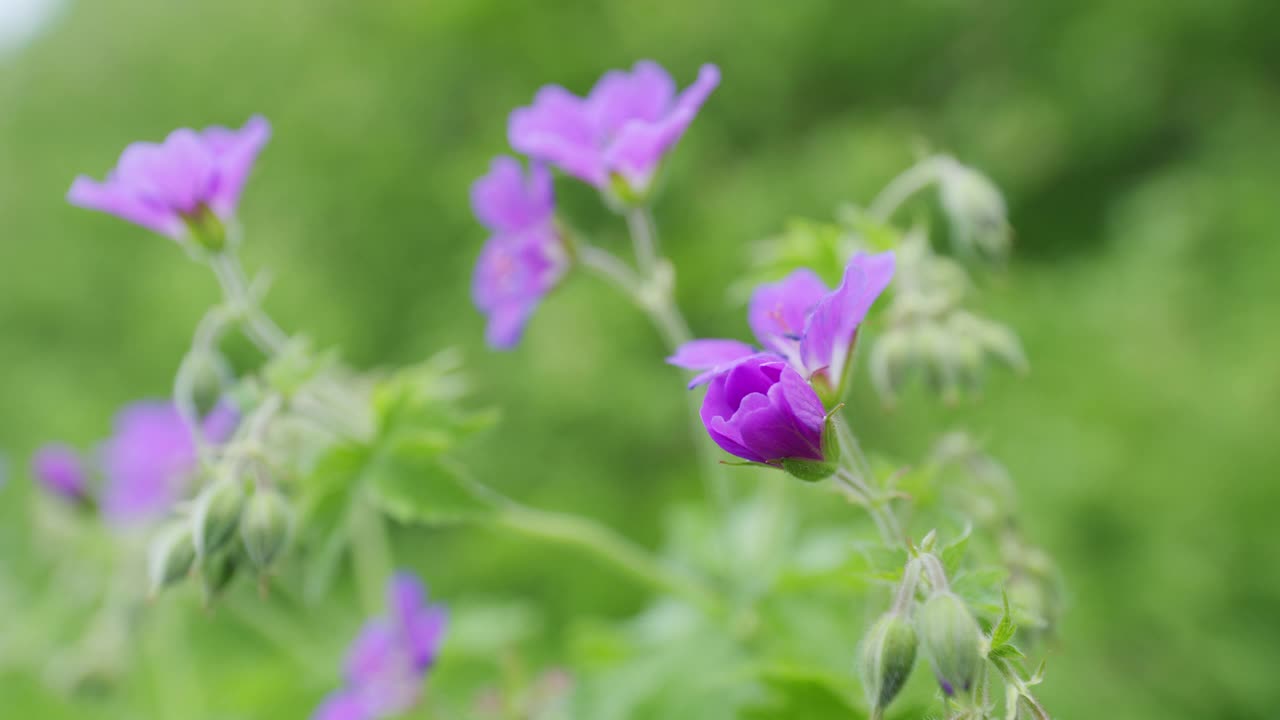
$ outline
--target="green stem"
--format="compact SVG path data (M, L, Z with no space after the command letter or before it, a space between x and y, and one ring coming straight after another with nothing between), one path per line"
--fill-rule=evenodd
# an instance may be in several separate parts
M942 158L938 156L931 156L920 161L897 176L873 199L867 212L874 218L882 222L888 221L897 210L913 195L938 180Z
M583 517L569 514L549 512L511 503L496 514L495 523L499 527L534 538L561 543L595 555L622 571L660 590L673 593L711 612L717 612L721 609L719 600L714 592L696 579L674 570L661 563L647 551L602 525Z
M278 354L287 342L288 337L278 325L258 307L256 300L250 292L244 272L237 255L229 248L211 258L211 265L222 289L228 305L237 312L243 314L246 335L264 354L271 356Z
M832 418L840 450L840 466L835 477L850 490L852 496L864 505L875 523L883 541L891 547L902 547L905 543L903 532L886 499L871 486L873 475L870 465L845 418L838 411Z
M363 607L369 615L379 615L384 604L384 588L393 571L393 556L390 542L383 518L378 511L362 498L358 497L352 502L348 516L347 531L351 543L353 567Z
M656 270L658 257L656 228L650 209L646 206L638 206L629 209L625 215L626 220L633 243L638 267L642 276L653 279Z

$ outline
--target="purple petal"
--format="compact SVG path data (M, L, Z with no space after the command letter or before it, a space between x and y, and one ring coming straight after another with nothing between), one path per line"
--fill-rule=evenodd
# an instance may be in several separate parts
M185 226L180 216L170 209L143 202L122 185L111 180L101 183L81 175L75 179L67 195L68 202L79 207L108 213L153 231L177 239L185 233Z
M87 474L82 460L78 452L68 446L60 444L50 444L42 447L33 455L32 464L33 474L44 489L64 499L77 500L85 497L87 490Z
M474 183L471 190L471 199L473 210L482 223L495 232L506 233L516 233L549 220L553 212L554 200L551 174L545 167L535 163L531 165L527 183L520 162L507 156L499 156L492 161L489 172Z
M126 523L149 519L167 511L182 492L195 465L195 452L191 436L181 417L171 403L158 401L143 401L128 406L116 416L114 434L102 447L102 460L105 478L102 501L103 514L111 521Z
M379 619L366 623L348 650L344 665L344 676L350 685L359 686L377 682L380 678L396 672L396 665L401 659L399 652L399 643L395 627L387 621Z
M706 382L716 375L727 370L738 361L756 354L755 348L740 341L716 339L702 339L688 342L679 347L675 354L665 359L668 364L691 370L708 370L693 379L689 386L690 389Z
M679 140L693 120L704 101L719 83L719 69L712 65L704 65L700 70L697 80L679 96L671 110L663 118L654 120L641 117L632 118L619 128L604 153L604 162L609 171L619 173L635 188L646 188L654 171L665 153Z
M204 200L219 217L227 219L234 215L243 189L258 155L271 136L271 126L264 117L255 114L238 132L216 127L206 129L202 135L206 150L213 158L216 171L214 185L210 188L208 197Z
M354 693L342 690L330 694L315 711L311 716L311 720L374 720L374 716L365 705L360 697Z
M416 614L411 620L407 630L407 640L414 668L417 672L423 672L433 664L442 642L447 624L448 614L444 608L436 606L428 606Z
M568 174L601 188L608 182L599 147L600 141L585 101L558 86L548 86L541 89L535 97L533 105L516 109L510 116L508 127L509 142L514 149L531 157L555 165Z
M890 283L894 270L894 257L891 251L875 255L858 254L850 261L840 286L821 301L810 316L800 348L803 365L810 374L824 369L835 384L841 381L855 332L874 302Z
M807 269L798 269L779 282L761 285L754 291L749 305L748 316L749 324L757 338L763 345L781 354L794 364L798 359L798 347L809 315L829 291L818 275Z
M748 446L741 432L741 425L744 419L758 412L768 411L769 403L767 396L759 393L754 393L743 397L731 416L703 414L704 424L714 442L727 452L748 461L764 463L768 459ZM718 378L711 384L715 385L721 380ZM707 405L704 400L704 412Z
M230 439L239 424L240 412L232 401L224 399L218 401L203 419L201 425L203 434L207 441L215 445L223 443Z
M528 319L543 297L556 286L567 268L567 260L557 234L550 226L516 236L495 236L486 243L477 262L472 285L474 303L489 319L486 337L489 345L497 349L508 349L517 343Z
M628 121L637 120L655 122L661 119L670 109L675 93L675 83L664 69L653 61L643 60L635 64L631 72L616 70L606 73L597 83L587 98L586 104L591 118L599 135L605 137L614 136Z

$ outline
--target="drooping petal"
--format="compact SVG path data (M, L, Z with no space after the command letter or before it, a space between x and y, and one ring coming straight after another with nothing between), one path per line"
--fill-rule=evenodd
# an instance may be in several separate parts
M755 290L749 303L748 322L757 339L765 346L781 354L794 364L799 360L798 348L809 315L829 291L827 287L815 273L807 269L798 269L779 282L761 285Z
M600 142L584 100L557 86L548 86L538 92L532 105L516 109L510 116L508 127L508 139L514 149L531 157L556 166L565 172L586 182L601 187L608 181L598 146Z
M493 160L489 172L472 184L471 197L472 207L478 219L491 230L502 233L516 233L549 220L554 210L554 199L550 172L543 166L537 163L531 164L527 182L519 160L505 156L499 156Z
M803 365L810 374L824 369L833 382L839 383L842 378L855 332L874 302L890 283L894 270L894 257L891 251L875 255L858 254L849 262L841 285L821 301L810 316L805 328L800 350Z
M757 351L752 346L738 341L723 339L704 339L690 341L677 348L676 353L665 360L669 364L691 370L706 370L694 378L689 385L690 389L706 382L716 375L726 371L736 362L755 355Z

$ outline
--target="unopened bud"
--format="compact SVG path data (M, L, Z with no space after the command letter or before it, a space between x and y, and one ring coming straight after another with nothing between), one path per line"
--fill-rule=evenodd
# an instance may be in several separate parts
M246 501L243 481L233 473L226 473L199 494L194 503L191 521L197 555L202 558L207 557L220 548L231 538L236 529Z
M882 616L872 627L864 640L860 664L860 673L874 717L878 717L896 696L907 680L913 667L917 649L917 635L909 621L898 612L889 612Z
M148 561L149 591L152 596L164 588L186 577L190 571L195 559L195 549L190 525L186 522L174 522L162 529L152 540L148 548Z
M940 190L942 205L952 225L954 239L962 249L977 252L988 257L1003 258L1009 250L1011 235L1007 219L1007 207L999 190L989 179L974 169L948 158L942 165Z
M199 573L204 600L207 607L225 589L234 578L241 562L241 556L231 547L206 557L201 562Z
M944 693L949 696L972 689L982 661L980 646L981 633L976 621L961 599L949 590L936 593L925 602L915 617L922 646Z
M240 523L240 534L248 558L258 570L267 570L288 542L293 523L292 510L287 501L280 493L272 489L259 488L249 500Z

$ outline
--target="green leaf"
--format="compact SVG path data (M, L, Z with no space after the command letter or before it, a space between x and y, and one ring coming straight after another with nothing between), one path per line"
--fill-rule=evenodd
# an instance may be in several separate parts
M1014 645L1010 643L1005 643L991 649L988 654L988 658L995 659L1003 658L1008 659L1022 659L1026 657L1022 651Z
M1016 629L1009 607L1009 603L1007 593L1003 593L1003 613L998 623L992 632L991 637L991 647L993 651L1007 644L1012 638Z
M467 482L448 462L431 448L405 440L374 456L364 470L363 477L369 497L379 508L402 523L447 524L481 519L493 511L494 507L476 488Z
M948 577L954 577L957 573L967 551L968 541L971 534L972 526L966 525L964 532L956 539L942 549L940 558Z

